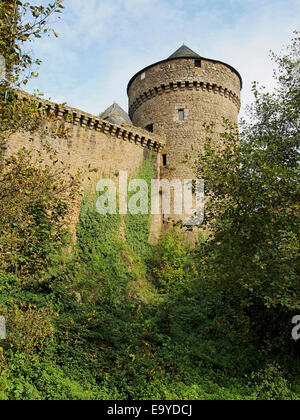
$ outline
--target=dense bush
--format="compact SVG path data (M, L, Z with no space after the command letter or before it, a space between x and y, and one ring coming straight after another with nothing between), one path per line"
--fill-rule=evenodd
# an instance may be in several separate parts
M300 239L299 194L299 130L300 84L297 69L299 65L300 38L296 37L288 49L287 53L281 57L274 57L278 65L275 72L276 90L270 93L254 85L255 102L250 109L250 120L241 124L239 132L224 121L225 129L221 136L225 148L214 150L209 136L206 142L204 150L198 158L198 176L206 179L206 224L212 234L199 251L201 277L215 289L223 290L235 296L236 302L235 306L248 314L252 322L252 331L255 336L257 343L274 351L282 351L284 347L287 353L296 350L291 338L288 326L293 316L300 312L300 270L299 259Z

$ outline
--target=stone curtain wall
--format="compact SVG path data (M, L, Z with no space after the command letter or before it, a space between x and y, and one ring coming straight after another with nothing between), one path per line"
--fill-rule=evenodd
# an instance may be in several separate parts
M24 147L36 151L45 151L42 145L46 140L57 153L57 159L70 168L71 174L76 174L80 169L82 182L78 203L72 215L72 229L74 233L78 218L80 202L84 193L95 186L101 178L111 178L117 182L119 171L127 171L130 177L137 172L143 161L151 154L155 157L155 167L156 177L160 176L159 155L166 142L163 138L132 126L118 126L102 120L94 116L72 108L60 106L43 100L40 105L46 108L56 116L51 128L62 126L68 134L66 138L60 138L54 135L43 138L39 135L31 136L27 133L18 133L9 139L6 152L7 155L14 153ZM156 238L159 232L161 221L157 216L153 220L152 237Z

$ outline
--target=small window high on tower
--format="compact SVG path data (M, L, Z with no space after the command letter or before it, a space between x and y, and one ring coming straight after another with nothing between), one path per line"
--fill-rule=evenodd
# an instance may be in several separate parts
M201 66L201 60L200 59L196 59L195 62L195 66L196 68L200 68Z
M167 165L167 155L165 154L163 154L162 158L163 156L163 166L166 167Z
M146 126L145 129L149 132L153 133L154 129L154 124L150 124Z
M178 111L179 121L184 121L185 114L184 113L184 109L179 109Z

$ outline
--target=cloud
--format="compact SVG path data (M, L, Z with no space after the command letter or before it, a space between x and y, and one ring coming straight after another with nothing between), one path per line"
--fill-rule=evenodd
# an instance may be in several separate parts
M143 67L167 57L184 42L201 55L227 62L235 67L241 74L244 80L243 103L249 103L252 99L251 82L257 80L272 88L272 64L268 56L269 49L277 51L290 40L292 33L299 25L300 6L298 0L289 0L288 7L286 0L199 0L98 0L65 0L66 9L61 21L56 24L56 29L60 36L59 40L47 39L34 44L35 54L43 59L39 80L31 83L31 88L38 87L54 100L61 102L65 101L70 105L97 114L105 109L115 100L126 109L127 105L126 86L131 77Z

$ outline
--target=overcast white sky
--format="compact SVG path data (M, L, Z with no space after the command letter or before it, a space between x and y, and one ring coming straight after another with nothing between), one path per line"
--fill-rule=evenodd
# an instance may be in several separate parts
M272 87L272 74L273 64L269 57L269 49L278 52L291 40L293 31L300 29L300 0L65 0L66 8L60 21L54 23L55 30L59 33L59 38L42 39L33 45L34 54L43 61L40 71L40 78L29 84L28 91L38 88L49 98L60 103L65 102L69 105L97 115L115 101L128 111L126 88L128 82L135 73L148 65L166 58L184 43L204 57L225 61L235 67L242 75L244 81L243 96L243 106L252 100L251 87L252 81L259 81L267 87Z

